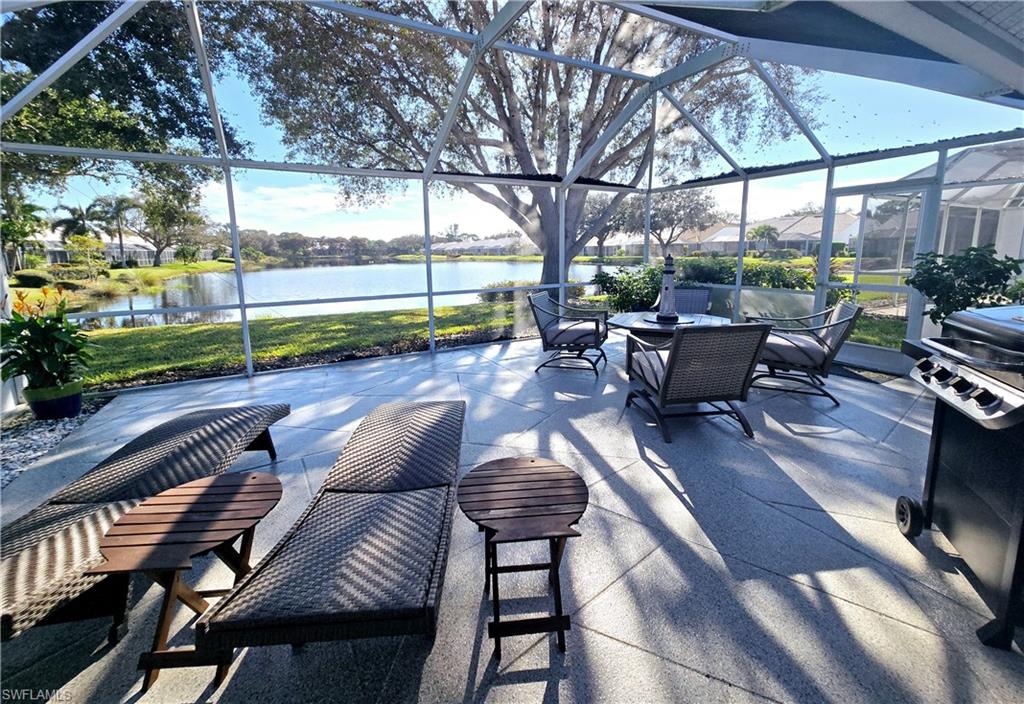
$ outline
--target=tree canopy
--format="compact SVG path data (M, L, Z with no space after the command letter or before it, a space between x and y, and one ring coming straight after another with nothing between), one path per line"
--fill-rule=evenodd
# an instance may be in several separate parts
M281 127L290 156L315 162L396 169L422 168L433 145L433 140L471 45L298 3L202 3L203 19L215 71L240 74L255 89L265 119ZM641 88L642 82L493 49L483 57L440 157L439 170L487 174L567 174ZM713 41L677 28L657 25L604 3L537 3L503 35L509 41L547 51L579 56L611 66L654 74L711 47ZM672 90L691 111L725 129L732 141L766 141L788 135L793 126L775 100L754 93L768 89L750 77L752 68L743 61L731 60L683 82ZM657 134L662 150L650 149L649 111L643 109L581 174L586 179L611 180L631 187L643 184L652 155L657 169L670 170L703 157L710 149L663 99L658 115ZM461 182L455 185L499 209L546 254L543 281L557 281L558 213L552 187L488 186ZM432 3L383 0L374 9L478 33L494 15L492 2ZM599 216L589 220L593 227L581 228L588 192L573 188L566 197L567 262L608 222ZM377 196L385 186L377 179L340 178L339 184L346 199ZM776 68L776 79L804 108L814 97L797 94L795 68ZM626 196L619 192L608 203L608 218Z

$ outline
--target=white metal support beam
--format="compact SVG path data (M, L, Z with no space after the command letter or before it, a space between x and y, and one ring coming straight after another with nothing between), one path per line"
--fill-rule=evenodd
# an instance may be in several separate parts
M1024 72L1019 63L998 51L988 42L974 36L963 28L945 22L916 4L902 0L895 2L853 2L849 0L840 0L835 3L844 9L927 48L960 64L970 67L1004 86L1024 93ZM968 23L967 18L961 17L960 23Z
M687 77L708 69L732 57L735 51L731 45L720 45L691 58L678 65L655 76L647 85L642 87L615 117L590 148L582 155L562 182L563 186L575 182L646 102L659 91Z
M707 130L683 105L681 101L668 90L661 91L675 108L689 123L716 151L730 166L739 176L744 177L747 175L745 171Z
M532 4L532 0L513 0L504 5L478 36L472 50L467 58L461 74L449 102L446 112L436 134L431 151L424 166L424 176L429 178L436 166L474 76L480 60L499 38Z
M3 3L2 11L5 13L10 12L17 12L28 9L33 9L47 5L54 4L64 0L9 0Z
M737 250L737 265L736 270L733 313L732 317L734 322L744 320L741 309L743 274L743 266L745 255L748 211L749 189L750 182L749 178L743 178L742 185L741 206Z
M835 196L833 192L835 170L835 166L829 166L827 170L824 203L817 261L817 272L815 284L815 291L814 312L821 311L826 307L831 262L832 243L834 239L835 209Z
M199 15L194 0L186 0L184 8L204 89L206 95L224 176L229 218L229 226L235 263L236 290L238 295L243 347L247 376L252 378L254 371L242 268L240 238L238 230L229 153L225 135L217 104L211 73L203 39Z
M301 0L306 3L353 17L381 22L453 40L472 43L476 41L478 35L471 33L431 24L410 18L393 15L363 7L354 6L346 3L323 0ZM495 41L494 48L567 65L572 65L597 72L645 82L651 79L648 76L616 67L606 66L598 63L519 45L504 41Z
M832 163L832 157L817 138L798 110L771 75L767 72L759 61L751 59L750 62L759 77L765 82L804 135L821 157L824 162L829 165Z
M999 94L1007 90L1002 84L968 66L955 63L928 60L827 47L816 47L787 42L751 38L743 41L740 46L743 54L752 59L797 66L898 83L963 97L993 102ZM1024 107L1024 102L1017 100L1018 107Z
M0 108L0 123L6 121L40 93L52 84L93 49L121 26L126 21L143 8L149 0L128 0L122 4L110 15L49 67Z

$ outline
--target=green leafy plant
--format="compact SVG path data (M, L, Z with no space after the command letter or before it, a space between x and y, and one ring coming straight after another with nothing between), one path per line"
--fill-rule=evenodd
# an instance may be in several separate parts
M65 247L73 263L80 264L87 272L87 278L91 280L95 279L103 267L105 260L104 256L105 248L102 242L85 235L72 235L67 238ZM76 278L70 276L66 278Z
M1004 295L1013 303L1019 304L1024 303L1024 278L1021 278L1007 288Z
M928 314L933 323L939 323L950 314L971 307L982 307L1001 304L1006 300L1010 281L1021 273L1024 260L1006 256L999 258L993 244L980 247L970 247L958 254L940 255L934 252L917 255L914 274L906 279L906 283L919 291L934 302L934 306Z
M62 386L80 380L92 357L90 349L94 346L77 323L68 320L65 314L66 302L62 289L42 287L43 300L37 304L30 303L25 293L17 290L10 319L0 323L0 336L4 340L0 349L3 358L0 374L4 380L24 375L29 389L42 389Z
M643 265L635 268L619 268L615 274L600 274L592 280L608 297L608 304L611 309L619 311L632 311L649 309L654 304L660 290L663 269L659 266Z
M199 245L191 242L185 242L177 246L174 256L175 260L188 264L199 262L202 251Z

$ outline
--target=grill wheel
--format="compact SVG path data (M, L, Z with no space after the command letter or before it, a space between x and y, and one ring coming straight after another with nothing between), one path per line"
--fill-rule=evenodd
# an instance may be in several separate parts
M920 535L923 529L923 510L921 504L917 501L906 496L901 496L896 500L895 513L897 525L900 531L905 537L914 538Z

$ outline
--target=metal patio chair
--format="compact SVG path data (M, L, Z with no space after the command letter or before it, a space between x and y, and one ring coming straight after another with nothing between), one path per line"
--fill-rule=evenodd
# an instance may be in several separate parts
M691 315L706 314L710 308L711 287L697 287L677 285L674 289L675 303L675 310L678 315ZM651 310L657 311L660 306L660 294Z
M728 415L736 419L748 437L754 438L753 430L735 401L745 401L759 358L772 326L765 324L746 323L726 326L677 327L672 339L660 346L636 338L632 339L635 349L628 372L631 380L640 382L640 387L631 389L626 400L626 408L636 399L643 401L667 443L672 441L665 419L672 416ZM701 403L710 404L715 410L673 410L680 406L692 406Z
M831 308L811 315L789 318L774 318L758 316L747 316L747 321L773 324L772 331L765 345L760 362L767 367L768 372L755 375L754 382L767 378L795 382L811 389L803 390L785 385L763 384L753 384L757 387L807 395L828 397L837 407L841 403L824 388L824 378L828 377L833 361L850 334L863 311L863 307L848 303L841 303Z
M544 367L575 369L587 369L575 362L582 360L598 375L597 363L602 360L607 365L607 357L601 348L608 335L607 311L582 309L565 306L551 299L545 291L528 294L528 300L540 333L543 351L553 353L535 369L535 373ZM585 353L596 350L597 355L591 357Z

